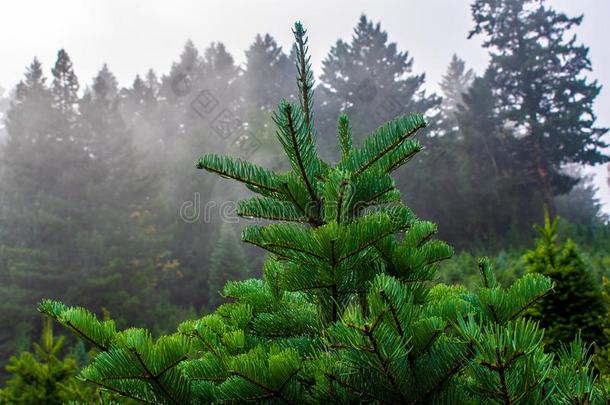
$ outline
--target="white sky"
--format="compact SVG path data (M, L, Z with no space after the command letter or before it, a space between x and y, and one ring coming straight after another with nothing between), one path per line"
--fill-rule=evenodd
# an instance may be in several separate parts
M89 83L103 63L107 63L122 85L130 85L135 75L144 73L151 67L159 73L167 73L171 63L177 59L186 40L191 38L201 51L212 41L223 41L239 63L244 60L244 52L257 33L271 33L286 50L291 44L291 24L298 19L303 21L310 34L310 46L314 68L319 74L321 61L337 38L349 39L360 14L364 12L375 21L380 21L391 41L396 42L401 50L408 50L415 60L415 72L427 72L427 88L437 92L440 78L454 52L466 60L468 65L481 74L487 63L486 51L480 47L480 39L467 40L467 32L472 26L469 4L471 0L419 0L373 1L353 0L349 1L311 0L307 1L277 0L179 0L175 1L139 0L53 0L1 0L0 6L0 85L10 90L21 78L25 68L36 55L41 60L48 76L58 48L65 48L72 58L81 85ZM585 13L584 23L576 30L579 41L589 45L594 70L591 75L604 86L595 106L599 125L610 127L610 19L610 0L549 0L549 4L571 15ZM606 210L610 212L610 189L606 183L607 174L605 166L590 169L599 175L596 179Z

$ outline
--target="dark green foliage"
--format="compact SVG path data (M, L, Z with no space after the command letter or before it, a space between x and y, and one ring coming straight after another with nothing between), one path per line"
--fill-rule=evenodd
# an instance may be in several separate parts
M539 320L541 326L546 329L545 340L550 350L557 350L561 343L568 344L580 333L585 344L596 344L603 347L606 343L606 339L603 334L601 320L606 312L599 286L595 283L577 252L575 243L569 239L563 243L559 243L557 233L558 219L551 220L546 212L544 227L536 226L539 236L535 249L528 252L523 256L528 273L543 274L551 279L554 284L553 290L535 305L532 312L532 317Z
M481 33L490 52L491 63L483 76L475 78L458 58L453 58L441 83L443 100L434 135L425 141L426 148L410 168L421 180L414 183L409 176L397 176L397 185L406 195L408 204L424 218L432 218L439 224L441 236L461 249L483 248L495 250L505 249L508 242L523 247L531 236L530 224L541 220L540 208L545 202L554 213L559 211L572 222L585 224L597 221L598 211L593 193L581 184L573 193L569 193L582 176L573 170L566 170L566 165L600 163L607 160L602 151L604 128L597 128L592 104L600 90L598 84L584 77L591 68L587 48L572 40L570 30L580 23L581 18L570 18L550 8L543 2L524 0L474 1L472 8L475 25L472 35Z
M518 154L518 141L505 127L497 111L497 100L493 93L490 70L482 77L475 77L467 91L454 101L456 89L462 88L469 79L457 62L453 62L444 86L449 89L448 100L454 100L444 105L440 135L431 138L425 152L415 161L417 174L435 180L428 182L423 181L413 182L407 176L399 183L409 197L409 203L424 217L436 218L441 226L441 235L454 242L458 248L471 248L478 245L491 249L494 238L505 242L511 230L527 230L539 215L537 207L542 204L537 188L536 181L529 176ZM467 241L463 235L473 235ZM439 188L444 196L439 198Z
M0 357L3 362L16 351L19 340L28 334L36 335L38 330L37 314L27 308L45 296L72 302L82 302L99 312L106 307L119 321L124 320L161 329L160 321L151 312L173 320L181 312L174 307L158 302L153 305L145 303L151 295L167 297L158 285L165 279L172 260L171 254L163 247L165 235L159 230L157 216L159 212L157 184L141 170L130 132L118 109L118 92L116 81L105 65L88 92L76 102L78 83L67 53L62 50L54 67L52 88L47 86L40 64L35 60L29 68L7 115L8 138L2 147L0 231L0 299L2 307L2 321L16 325L4 331Z
M490 74L477 79L474 87L472 73L458 58L452 58L441 84L444 100L423 93L424 76L413 70L412 57L390 42L391 36L364 16L357 22L355 38L338 42L326 59L324 74L316 87L308 70L298 70L290 59L303 58L306 44L283 50L269 34L253 38L242 69L221 42L198 48L191 40L166 74L149 71L135 78L133 85L120 89L107 65L88 84L74 73L79 69L62 49L46 80L38 60L28 67L24 79L10 94L0 91L0 111L7 112L1 125L0 195L0 320L16 325L0 331L0 362L4 362L40 331L32 304L45 296L82 304L100 313L105 306L119 322L153 326L156 332L167 328L184 312L175 308L203 310L208 304L210 254L216 244L218 202L245 198L248 192L200 175L182 162L194 160L200 151L233 154L279 173L292 165L276 141L272 110L280 95L292 102L299 102L298 88L288 84L298 72L310 105L315 85L316 128L312 128L322 157L341 158L360 145L364 135L395 114L424 111L435 130L417 135L425 148L404 168L393 173L407 205L422 217L439 223L440 236L457 248L488 254L506 250L507 257L531 242L530 223L540 220L541 189L531 168L531 152L518 141L495 93L513 94L511 88L502 90ZM608 247L592 189L580 173L561 167L561 172L584 179L567 194L555 196L557 212L574 223L572 229L595 280L606 274ZM266 218L302 222L319 221L309 204L297 210L291 202L265 199L244 202L241 209L244 217L265 209ZM392 179L367 174L361 183L376 188L386 202L398 200ZM238 124L234 132L219 134L211 125L221 111L228 111ZM440 279L453 282L461 272L469 274L461 280L471 285L477 280L476 268L447 264L453 273ZM203 90L209 91L218 104L209 114L195 111L193 103ZM257 269L264 256L256 248L245 249L251 269ZM181 216L183 206L198 214L193 222ZM518 271L498 274L501 281L513 281ZM343 110L350 113L351 120L335 118ZM341 138L337 148L331 134L337 130ZM500 269L519 267L505 260ZM156 298L149 306L144 304L150 295ZM311 199L299 195L299 205ZM418 150L413 142L402 147ZM332 209L322 219L337 215ZM211 289L217 298L220 285ZM279 109L276 118L287 117ZM352 198L361 199L358 188Z
M78 400L91 403L96 400L94 389L77 380L78 366L74 359L68 356L62 358L61 353L65 337L54 338L52 324L46 321L42 331L40 343L34 343L34 352L23 351L19 356L12 356L6 368L10 376L6 383L6 387L0 390L0 404L21 404L25 405L34 404L63 404L70 400Z
M569 36L570 30L582 23L582 16L570 17L547 6L544 1L528 0L476 0L471 7L475 25L469 36L484 34L484 46L490 50L494 94L499 100L499 107L503 117L513 122L515 131L520 137L520 155L532 177L537 179L543 197L554 215L553 195L569 192L576 180L561 172L562 165L569 163L595 164L609 161L600 149L606 145L601 138L608 129L596 127L593 103L601 88L595 81L591 82L584 76L591 68L587 47L576 43L575 38Z
M606 311L604 315L599 321L603 329L603 333L605 345L601 344L596 346L596 352L594 358L595 365L601 374L601 379L607 383L610 383L610 281L606 276L602 280L602 287L601 292Z
M223 300L221 294L223 288L227 281L245 279L250 273L250 265L243 247L239 243L240 241L238 232L234 224L223 222L216 233L216 240L210 255L210 262L208 268L208 309L215 309Z
M517 153L517 141L503 126L502 121L496 112L497 104L491 85L491 70L483 77L475 79L469 91L463 97L463 103L456 115L459 131L459 139L455 141L457 180L457 191L462 196L459 200L461 215L452 229L453 232L466 232L479 238L487 245L494 235L506 235L511 227L518 229L527 229L538 217L538 212L530 207L539 207L542 203L535 193L535 184L523 169L524 165ZM468 157L473 151L479 151L477 158Z
M401 201L390 174L421 149L412 137L427 124L420 114L400 116L374 130L359 147L354 147L345 117L340 118L338 135L343 157L334 167L318 158L311 106L311 76L303 27L295 24L299 105L282 101L275 116L278 138L291 164L291 171L275 171L232 157L205 154L196 162L197 167L239 181L261 197L243 202L237 213L243 216L279 220L273 224L247 226L241 238L269 252L263 278L227 283L222 295L231 300L203 318L182 323L176 333L153 339L147 330L136 328L118 331L113 321L100 321L88 311L45 299L38 308L101 351L80 377L106 389L143 402L165 404L233 402L290 403L537 403L545 399L553 403L605 403L609 399L590 373L588 354L577 340L554 361L554 355L544 353L543 330L522 314L551 289L551 281L544 275L529 273L506 289L498 284L487 259L479 260L480 281L475 291L432 283L440 263L453 255L450 246L435 239L436 225L417 218Z

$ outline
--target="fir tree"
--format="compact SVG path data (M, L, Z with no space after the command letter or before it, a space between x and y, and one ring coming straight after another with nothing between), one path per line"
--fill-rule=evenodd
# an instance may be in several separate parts
M598 196L599 189L594 183L593 174L583 174L580 167L573 167L568 169L569 175L576 178L579 178L579 182L571 189L569 193L555 197L555 204L558 215L559 216L572 224L593 228L604 222L608 218L602 208L602 204Z
M185 202L195 200L195 195L217 195L214 190L215 184L211 179L202 179L187 166L180 163L185 160L194 160L197 155L195 151L206 150L216 150L225 151L232 146L242 133L245 117L239 115L240 99L237 95L240 73L232 56L221 43L213 43L198 58L199 62L191 73L191 92L183 97L167 96L168 84L176 77L164 77L160 98L166 98L159 107L162 142L158 144L161 149L160 157L167 162L164 191L168 197L166 203L173 215L167 215L175 221L170 224L173 236L170 248L175 255L182 258L181 265L182 279L173 284L172 293L180 302L186 302L198 309L203 308L208 304L207 289L207 266L209 258L207 253L213 244L213 229L202 232L200 220L196 223L186 222L173 213L177 212ZM207 104L210 109L199 109L192 106L199 100ZM180 63L187 59L183 54ZM152 134L156 133L157 128L153 128ZM193 53L184 49L187 55Z
M246 57L245 70L241 78L243 85L242 90L245 104L250 107L272 110L278 100L283 96L287 96L292 89L292 79L295 73L294 65L272 36L265 34L264 36L258 35L245 53Z
M62 274L61 246L66 242L66 234L57 228L59 224L65 225L65 187L61 184L62 174L66 177L72 168L66 167L60 170L60 163L65 155L57 140L57 116L53 106L53 95L46 82L40 62L35 58L27 69L23 80L18 84L6 118L7 138L1 149L2 160L0 191L0 257L2 270L0 284L2 308L0 314L2 321L16 324L15 328L4 328L2 332L2 343L0 347L0 358L3 363L17 350L20 340L27 339L29 334L36 329L34 325L35 315L26 309L28 304L57 286L66 286L66 280Z
M153 203L157 186L139 170L130 135L117 109L116 83L108 69L103 69L90 90L73 108L63 112L62 104L47 85L38 61L33 61L7 114L8 139L2 146L0 231L0 282L1 320L16 325L1 332L0 361L4 363L28 335L36 335L39 328L35 313L26 308L45 296L75 302L83 302L98 311L105 307L120 319L151 326L159 323L143 305L148 296L163 293L160 287L167 278L176 278L176 261L167 251L165 236L155 225L156 208ZM177 314L174 307L165 303L155 308L172 320ZM65 66L65 59L61 58L55 66Z
M113 321L100 321L88 311L47 300L38 308L102 351L80 375L84 379L112 391L149 403L170 404L220 402L307 403L536 403L548 399L556 403L579 402L604 403L607 399L588 368L590 359L578 341L560 353L556 366L542 344L543 331L533 322L520 316L552 287L550 281L540 274L529 274L506 289L498 284L487 260L480 260L481 285L473 294L462 288L431 284L439 263L451 256L452 248L433 238L437 227L419 219L403 204L389 174L410 159L421 147L412 137L427 124L421 114L400 116L374 130L360 147L354 147L349 119L342 114L337 127L341 159L334 167L318 158L312 108L313 83L307 55L305 31L299 22L294 29L297 45L299 104L282 101L274 115L279 140L291 164L291 171L278 172L235 158L207 153L196 162L197 167L241 182L260 196L240 202L239 215L275 221L268 225L252 225L243 230L242 240L267 250L271 255L264 268L264 278L228 283L222 294L233 301L220 306L215 313L181 324L177 333L153 340L149 331L133 328L118 332Z
M423 178L434 179L434 181L411 181L409 176L402 177L399 186L409 196L409 204L425 218L434 218L439 222L440 234L459 248L471 247L483 242L486 248L490 247L494 239L503 238L513 229L528 233L532 223L538 219L540 213L530 207L539 207L542 203L538 197L537 184L528 174L518 156L517 142L503 125L497 111L497 104L490 81L491 70L483 76L475 78L467 91L460 96L461 100L455 109L443 110L442 135L427 138L428 147L416 157L414 172Z
M388 36L379 23L375 24L363 14L359 19L350 43L338 39L323 62L323 72L320 78L320 96L324 114L321 118L321 133L330 134L334 126L335 116L338 112L344 112L353 117L352 124L357 134L368 133L381 123L396 115L412 112L433 114L432 110L439 105L440 99L434 95L427 95L422 88L425 80L425 74L412 74L413 58L406 52L398 50L396 43L388 42ZM356 142L360 142L362 138L356 137Z
M515 130L521 138L521 153L532 177L536 178L543 197L553 215L555 211L553 195L567 193L577 181L561 172L562 166L567 163L593 164L607 162L608 158L600 149L607 145L601 139L608 129L596 127L593 103L601 88L596 81L588 81L584 74L592 69L587 47L577 43L575 37L568 37L570 30L582 22L582 17L569 17L545 5L544 1L530 0L476 0L471 7L475 25L469 36L481 34L485 36L484 46L490 49L491 62L490 67L494 72L494 94L498 97L504 118L516 124Z
M472 69L467 69L464 61L454 54L445 74L442 79L439 85L442 91L442 101L441 105L444 119L448 121L447 130L455 129L456 114L464 103L464 94L467 93L475 77Z
M98 73L93 82L92 89L95 95L99 99L104 99L108 101L114 101L119 91L118 86L118 82L116 78L113 73L109 70L108 65L104 62L102 69Z
M79 86L78 79L74 71L71 59L65 50L61 49L58 53L56 62L52 70L53 79L52 88L55 103L61 113L69 119L72 119L78 102L78 96Z
M563 244L559 243L557 234L558 218L551 220L549 214L545 211L545 222L543 227L536 225L535 227L539 234L535 249L527 252L524 256L527 272L542 274L550 278L554 284L553 291L537 303L533 310L533 317L538 320L545 329L545 341L550 350L557 350L561 343L571 342L579 333L586 344L596 344L603 347L606 342L602 328L601 320L605 313L605 309L600 289L594 282L577 252L575 243L569 239Z
M242 247L238 245L239 241L239 237L235 230L234 225L227 222L222 222L219 229L215 243L211 252L208 271L208 308L215 309L219 304L223 302L221 295L224 286L228 281L245 279L249 274L249 266L248 259L245 252Z
M64 337L55 338L53 334L52 323L45 321L41 336L40 343L34 343L34 352L23 352L18 356L12 356L6 368L10 375L5 387L0 390L0 404L21 404L25 405L34 404L59 405L71 400L77 400L89 402L95 401L95 390L76 379L78 368L74 359L68 356L62 358L61 353L64 342Z
M525 164L519 159L517 142L506 129L497 113L497 102L493 93L492 80L493 71L488 70L484 76L475 79L470 90L463 95L463 103L456 115L459 132L458 139L454 147L457 162L457 187L461 196L461 205L459 211L463 214L455 218L459 221L453 231L458 232L465 230L472 235L476 235L482 241L488 242L494 236L506 235L512 226L525 232L538 217L539 213L529 207L540 207L541 201L537 198L536 184L524 169ZM476 158L471 155L474 150L478 151Z

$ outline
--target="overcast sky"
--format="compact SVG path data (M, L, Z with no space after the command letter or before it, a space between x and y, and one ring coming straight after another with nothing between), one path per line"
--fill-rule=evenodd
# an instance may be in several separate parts
M21 79L26 65L36 56L42 61L47 75L59 48L65 48L71 56L81 84L89 84L103 63L107 63L122 85L129 86L137 73L144 73L151 67L159 73L167 73L171 63L177 59L186 40L191 38L201 51L212 41L223 41L238 62L243 62L244 52L257 33L270 33L287 50L291 43L290 27L295 20L302 20L310 32L310 46L315 71L319 73L320 64L332 44L339 38L349 39L361 13L381 22L391 41L396 42L401 50L408 50L415 60L414 70L427 73L427 88L438 91L438 83L453 53L457 54L478 72L482 72L487 62L486 51L480 47L480 39L467 40L467 34L472 25L468 0L331 1L327 0L292 1L286 0L159 1L155 0L57 0L51 1L3 0L0 4L0 86L10 89ZM610 0L549 0L549 4L571 15L585 14L584 22L576 31L579 40L589 46L594 70L590 76L605 86L595 105L599 126L610 126ZM606 183L606 167L591 169L598 174L596 182L600 188L600 194L610 212L610 190Z

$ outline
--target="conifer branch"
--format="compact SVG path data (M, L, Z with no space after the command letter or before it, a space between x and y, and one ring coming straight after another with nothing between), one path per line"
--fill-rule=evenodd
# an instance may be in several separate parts
M344 163L355 166L354 176L358 176L367 170L382 159L402 145L404 141L426 126L426 122L421 115L414 114L409 116L397 118L381 126L371 134L360 149L354 151L350 154L349 163ZM414 149L418 150L419 147L417 143L410 144L407 150Z
M206 170L224 177L234 179L254 188L273 193L278 193L277 182L275 174L268 170L243 160L226 156L222 156L211 154L207 154L201 156L196 163L196 168Z
M337 206L336 221L339 225L341 223L342 209L344 203L344 199L346 190L349 183L345 181L342 181L340 185L340 189L337 201Z
M154 385L158 387L166 398L170 400L173 404L180 405L180 402L172 396L172 395L169 391L161 381L159 376L152 373L142 358L139 352L134 348L128 348L134 354L136 358L148 377L146 378L152 381Z
M65 323L69 330L71 330L74 332L83 339L99 349L103 351L108 351L109 347L104 346L98 343L76 327L72 322L68 320Z
M83 379L84 382L90 383L105 390L118 394L126 398L133 399L140 402L147 404L154 405L158 405L158 402L153 402L134 395L126 391L124 391L108 385L106 385L97 381L89 379Z
M353 142L352 138L351 127L348 116L345 114L341 114L339 118L337 126L339 126L337 130L339 138L342 155L342 158L345 159L348 157L351 151Z
M388 236L394 234L395 230L388 230L380 234L373 239L351 251L350 251L343 255L338 259L338 264L353 256L372 246L376 243Z
M285 398L280 391L270 388L265 385L246 375L236 370L230 370L230 373L235 375L256 386L266 391L270 395L267 397L276 397L280 399L284 402L289 404L292 402Z
M313 219L308 216L308 214L305 209L297 200L290 190L287 183L283 183L282 185L284 190L284 193L288 198L294 205L296 207L301 211L303 215L307 216L309 218L309 222L313 222Z
M464 364L460 358L453 366L452 366L444 376L431 387L414 400L409 402L412 405L418 404L423 400L427 400L431 394L439 392L440 388L444 385L464 368Z
M426 353L431 347L434 343L438 337L440 337L442 333L445 330L436 330L430 337L426 343L424 345L421 350L421 353Z
M395 188L394 186L390 186L386 188L381 190L377 193L374 194L365 200L361 201L359 201L357 205L362 206L364 206L374 204L377 199L390 192L396 189Z
M367 391L360 390L356 387L350 384L336 376L328 373L325 374L326 377L352 392L357 394L357 396L363 397L367 397L374 401L377 401L384 404L388 404L389 405L394 403L389 401L384 398L378 397L374 395Z
M337 321L338 317L338 292L335 277L336 277L335 272L335 267L337 263L335 256L335 248L336 240L331 240L331 260L332 278L333 282L331 286L331 298L332 304L331 302L332 307L331 312L331 319L333 323Z
M501 356L497 347L496 350L496 360L498 364L497 372L499 376L500 382L501 394L505 405L511 405L513 404L508 388L507 384L505 371L505 367L502 362Z
M528 302L523 306L516 312L508 318L508 321L514 320L520 316L540 300L547 296L551 291L552 290L547 290L542 293L538 295Z
M381 367L381 370L384 376L387 378L395 392L400 398L401 402L406 402L406 399L403 394L398 383L389 368L389 359L384 359L380 351L379 344L373 333L374 327L369 328L365 325L363 331L371 343L373 347L373 351Z
M379 293L385 303L388 307L393 320L399 334L401 338L404 342L406 344L405 334L399 320L398 314L397 310L390 300L388 294L382 289Z

